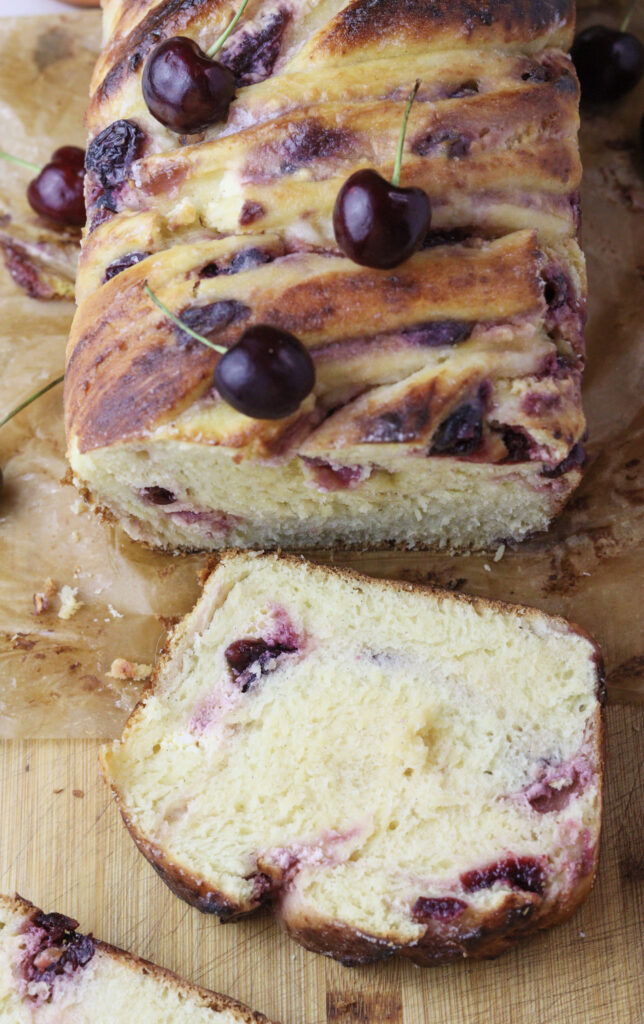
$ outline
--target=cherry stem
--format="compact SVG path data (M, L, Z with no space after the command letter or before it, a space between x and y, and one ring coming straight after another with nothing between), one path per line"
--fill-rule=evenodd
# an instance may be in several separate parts
M43 170L42 166L36 165L34 163L30 162L6 152L0 150L0 158L4 159L39 173Z
M222 346L215 344L205 337L192 329L171 312L167 306L157 297L151 289L146 281L144 284L143 289L148 296L167 317L189 335L220 354L224 354L229 350Z
M223 33L219 37L216 41L206 52L209 58L214 57L224 44L234 29L242 15L246 7L249 0L243 0L242 4L230 23Z
M420 80L417 80L412 90L408 99L402 123L391 184L395 187L399 185L402 162L403 149L407 125L412 104L420 87Z
M620 26L620 31L624 33L627 29L630 22L632 16L637 5L638 0L633 0Z
M8 422L21 411L37 399L52 389L59 384L63 382L64 378L64 374L53 380L36 392L32 394L20 404L8 413L5 417L0 420L0 428Z

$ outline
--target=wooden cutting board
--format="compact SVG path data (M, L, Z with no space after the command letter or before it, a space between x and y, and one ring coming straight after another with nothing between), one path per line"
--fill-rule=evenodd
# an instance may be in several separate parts
M137 852L98 773L96 741L12 741L0 746L1 809L0 854L0 891L20 893L47 910L55 909L77 917L83 929L176 971L201 984L238 998L283 1024L642 1024L644 1017L644 706L633 705L608 708L608 762L605 822L599 878L588 903L567 923L532 939L495 961L469 962L425 970L397 961L351 970L306 951L290 941L268 914L226 927L177 900Z

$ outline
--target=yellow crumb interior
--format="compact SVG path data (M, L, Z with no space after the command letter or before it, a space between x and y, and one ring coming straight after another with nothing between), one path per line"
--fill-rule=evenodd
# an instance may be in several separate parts
M546 864L548 900L570 881L584 835L597 839L600 796L596 774L563 811L539 814L521 797L545 763L560 765L584 753L594 764L586 730L597 707L592 644L560 622L536 612L525 615L459 600L448 594L425 594L308 569L305 564L241 555L227 559L211 578L151 696L128 725L124 738L105 753L105 764L133 825L171 860L241 904L250 904L258 871L281 881L283 898L317 916L345 922L366 932L411 941L424 931L411 912L417 897L461 896L460 874L509 856L532 857ZM236 639L269 635L286 616L298 638L299 651L280 655L244 695L235 681L223 653ZM466 896L479 907L491 906L501 897L498 885Z

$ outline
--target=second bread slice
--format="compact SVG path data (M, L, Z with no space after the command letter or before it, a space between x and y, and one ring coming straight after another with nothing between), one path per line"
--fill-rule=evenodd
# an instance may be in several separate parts
M203 910L231 919L269 902L295 938L308 947L351 964L399 953L424 966L462 956L488 956L503 950L521 934L565 919L588 893L596 870L601 809L601 668L596 645L572 625L541 612L361 577L274 555L231 554L211 574L197 607L178 627L153 681L127 724L122 740L103 751L103 765L135 842L176 894Z

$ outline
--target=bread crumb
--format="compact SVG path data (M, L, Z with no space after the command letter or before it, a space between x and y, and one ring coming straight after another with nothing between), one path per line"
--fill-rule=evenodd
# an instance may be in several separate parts
M152 673L152 666L142 663L134 663L122 658L118 658L113 661L107 674L109 677L120 680L133 680L140 681L145 679Z
M501 543L497 549L494 556L494 562L498 562L502 559L505 552L505 544Z
M79 515L88 507L84 500L79 496L78 496L70 506L71 510L75 515Z
M123 618L123 614L119 612L110 604L108 604L108 610L113 619L119 618Z
M48 611L50 607L50 600L54 597L57 592L57 584L50 578L46 578L43 591L34 593L33 598L34 611L35 615L39 615Z
M491 567L489 564L485 563L484 563L483 567L485 571L490 572L491 572Z
M84 602L77 598L78 588L65 585L61 588L60 594L61 606L58 613L58 617L65 620L71 619L83 606Z

